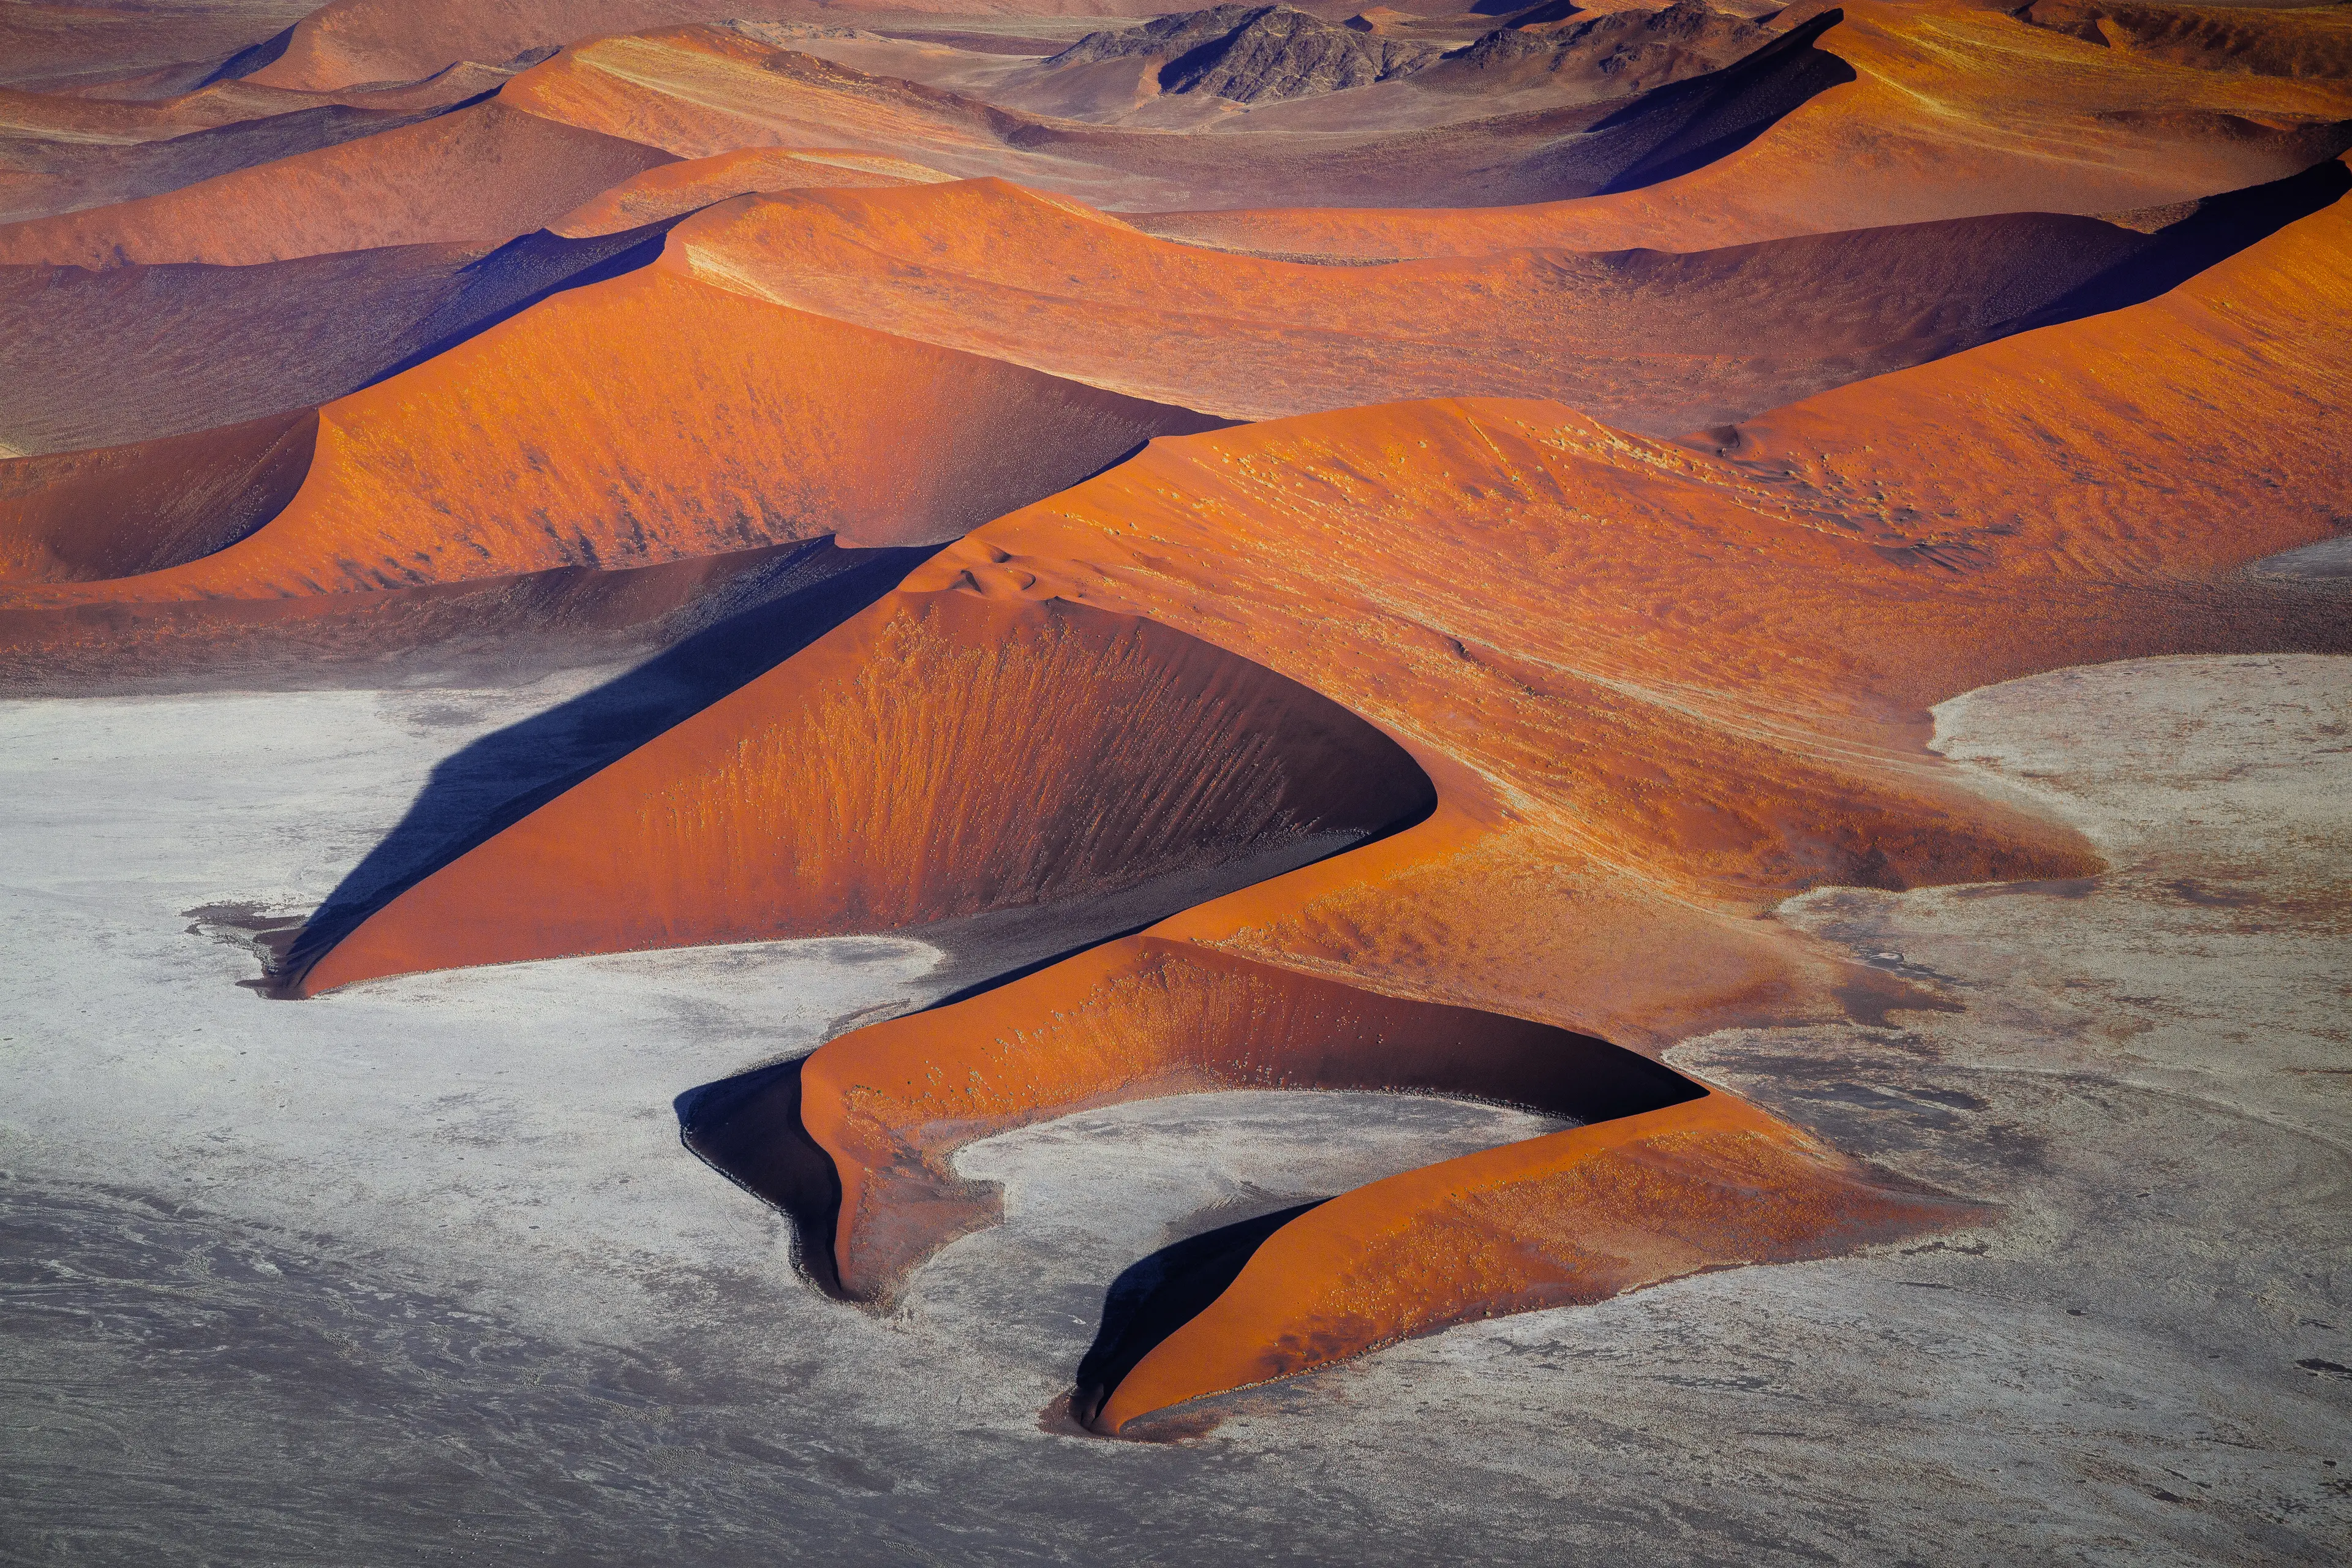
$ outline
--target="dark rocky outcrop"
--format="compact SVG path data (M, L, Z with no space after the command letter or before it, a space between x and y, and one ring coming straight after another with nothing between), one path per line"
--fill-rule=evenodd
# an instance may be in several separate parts
M1367 85L1415 71L1440 58L1433 47L1391 39L1322 20L1288 6L1220 5L1212 9L1161 17L1140 27L1091 34L1046 63L1050 66L1081 65L1115 58L1157 55L1166 60L1158 78L1164 92L1207 93L1246 104L1303 97Z
M1756 23L1711 10L1700 0L1682 0L1664 10L1607 13L1578 18L1571 5L1549 5L1522 15L1448 59L1450 68L1465 71L1587 79L1609 97L1643 92L1722 68L1770 43L1774 35Z

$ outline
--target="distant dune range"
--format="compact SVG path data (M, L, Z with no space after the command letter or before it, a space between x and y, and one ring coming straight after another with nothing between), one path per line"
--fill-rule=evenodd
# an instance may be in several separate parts
M908 16L649 0L341 0L311 13L257 0L151 13L20 5L0 21L0 683L18 693L302 679L506 639L544 662L611 657L823 590L825 616L736 622L726 694L578 782L520 795L421 864L372 856L304 931L272 980L300 995L403 973L603 952L887 931L927 937L994 975L935 1009L849 1031L683 1131L698 1153L792 1213L811 1277L844 1300L889 1301L927 1256L998 1213L995 1190L954 1174L962 1144L1086 1107L1213 1088L1380 1088L1514 1101L1582 1124L1290 1210L1190 1272L1079 1369L1066 1414L1103 1433L1181 1434L1199 1401L1481 1316L1598 1299L1704 1268L1822 1256L1968 1220L1968 1203L1906 1187L1656 1057L1696 1033L1946 1005L1769 917L1805 889L2076 879L2102 868L2086 840L2032 809L1971 792L1927 749L1930 703L2038 669L2168 651L2352 650L2340 585L2244 568L2343 537L2352 380L2352 15L2038 0L2017 13L1939 3L1460 13L1226 7L1136 32L1045 5Z

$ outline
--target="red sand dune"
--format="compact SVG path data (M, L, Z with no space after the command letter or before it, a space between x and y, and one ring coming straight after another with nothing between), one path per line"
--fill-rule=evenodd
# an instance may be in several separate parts
M2352 77L2259 75L2223 51L2183 64L2176 57L2092 43L1986 8L1854 0L1818 46L1851 64L1858 78L1803 103L1746 146L1681 177L1639 190L1536 205L1381 212L1313 209L1174 214L1142 221L1155 232L1202 243L1287 253L1381 258L1466 254L1533 245L1605 250L1636 245L1688 251L1830 231L2027 210L2092 215L2164 205L2284 177L2352 146ZM2348 27L2339 12L2300 10L2264 18L2287 37L2340 37Z
M1587 103L1563 89L1549 106L1477 116L1478 98L1439 95L1391 123L1327 123L1339 93L1273 107L1232 128L1185 131L1099 123L997 105L979 97L859 69L716 26L688 26L589 40L520 75L501 95L510 106L693 158L749 145L843 145L891 154L962 176L997 175L1118 210L1255 205L1287 200L1354 205L1521 201L1596 191L1667 154L1706 118L1708 89L1701 84L1618 102ZM1787 93L1741 110L1767 120L1845 68L1791 37L1759 71L1797 71ZM1622 112L1639 121L1609 125Z
M1859 0L1808 54L1810 3L1772 19L1782 42L1707 78L1646 55L1620 101L1599 71L1504 73L1535 110L1485 117L1462 68L1251 111L1202 103L1125 113L1102 84L936 49L953 92L678 21L725 16L696 0L337 1L272 39L213 13L129 20L102 64L57 47L70 15L33 5L0 20L7 79L52 91L0 93L0 192L28 209L176 187L0 228L4 321L40 395L0 400L0 441L130 443L0 462L0 659L41 675L163 671L278 642L353 656L515 624L560 638L668 616L807 541L948 547L833 633L392 898L291 979L305 994L420 969L712 942L893 930L962 941L992 915L1054 917L1149 887L1203 893L1296 867L955 1004L837 1037L800 1069L797 1121L835 1179L815 1270L844 1295L877 1300L995 1201L952 1173L962 1143L1088 1105L1222 1086L1385 1087L1524 1102L1592 1123L1390 1179L1288 1218L1206 1308L1081 1394L1098 1430L1477 1316L1601 1297L1704 1268L1814 1256L1954 1221L1961 1207L1887 1185L1793 1126L1627 1057L1734 1023L1883 1016L1928 999L1769 918L1802 889L2081 877L2099 862L2067 827L1966 789L1926 747L1930 702L2038 668L2168 650L2352 648L2339 598L2240 569L2341 529L2352 388L2352 205L2340 199L2146 303L2006 336L2110 303L2267 201L2182 205L2294 175L2352 139L2345 16L2037 0L2022 12ZM502 316L586 253L702 207L649 264ZM1112 220L1097 205L1261 208ZM506 80L496 100L437 114L460 89ZM427 356L313 413L299 404Z
M961 1005L861 1029L823 1047L803 1071L803 1119L843 1179L834 1259L845 1289L871 1296L972 1218L968 1200L924 1198L957 1142L1206 1072L1319 983L1580 1030L1651 1050L1709 1026L1903 1005L1902 987L1759 917L1787 895L1827 881L1884 886L2083 875L2097 862L2068 831L1959 789L1923 749L1929 701L2050 666L2170 650L2347 646L2334 601L2237 574L2243 563L2331 534L2352 458L2329 435L2352 387L2345 255L2352 208L2340 201L2148 304L2039 331L1793 405L1700 447L1636 439L1548 404L1392 404L1161 442L1109 474L978 530L815 647L398 897L317 963L310 991L402 970L583 951L857 928L858 913L922 920L887 876L847 891L834 872L866 854L865 811L812 826L806 808L960 731L1006 615L1139 616L1300 682L1393 736L1438 785L1436 814L1392 837L1212 902ZM1716 1095L1412 1173L1286 1224L1213 1307L1150 1352L1102 1409L1107 1430L1173 1403L1310 1366L1467 1316L1594 1296L1719 1261L1800 1255L1933 1217L1864 1184L1801 1134ZM825 787L745 763L786 740L772 718L816 670L835 686L885 672L901 723L871 750L828 749ZM1122 709L1100 660L1068 696L1030 711L989 709L1000 747ZM969 627L919 690L868 653L929 627ZM1032 843L982 780L941 842ZM759 866L770 891L697 900L670 881L676 865ZM1283 1052L1346 1056L1348 1037L1312 1023ZM1010 897L1045 897L1014 855L1002 865ZM1234 959L1274 1001L1230 995ZM1026 800L1042 775L1015 765L1000 784Z
M416 85L376 91L305 94L226 81L163 100L129 102L0 91L0 223L16 222L156 195L224 174L388 131L435 115L499 88L508 73L462 65Z
M46 92L72 91L186 62L218 62L297 20L310 8L307 0L233 0L226 5L188 0L180 3L111 5L17 0L0 10L0 85Z

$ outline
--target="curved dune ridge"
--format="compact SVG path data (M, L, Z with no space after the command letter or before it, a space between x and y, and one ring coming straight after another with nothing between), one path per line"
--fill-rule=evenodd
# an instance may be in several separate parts
M910 575L899 592L690 727L656 741L387 905L318 963L309 990L415 967L519 955L482 936L563 918L549 952L629 948L644 940L633 908L585 899L599 886L656 886L677 855L664 820L735 844L772 808L746 797L732 762L765 741L761 715L814 668L854 668L889 626L961 600L1023 615L1056 602L1151 620L1287 677L1373 721L1436 782L1437 810L1419 826L1205 904L964 1003L863 1029L824 1046L804 1068L801 1121L841 1176L832 1258L844 1290L871 1296L971 1221L971 1202L923 1200L954 1142L1162 1083L1161 1068L1103 1065L1104 1041L1243 1047L1264 1038L1255 1003L1168 1024L1167 950L1191 948L1294 977L1548 1025L1650 1049L1712 1026L1873 1011L1918 999L1758 916L1787 895L1830 881L1885 887L2085 875L2097 860L2070 832L1960 789L1922 749L1929 701L2032 669L2166 650L2347 646L2336 603L2239 575L2243 563L2330 535L2352 460L2326 437L2352 381L2342 268L2352 213L2342 200L2148 304L2039 331L1795 405L1696 447L1640 440L1549 405L1466 400L1350 410L1165 442L1084 486L985 526ZM1933 1220L1933 1203L1885 1193L1800 1133L1717 1093L1419 1173L1285 1224L1211 1307L1144 1355L1097 1418L1113 1431L1152 1411L1494 1310L1580 1299L1737 1258L1791 1257ZM800 913L708 900L706 938L759 934ZM550 889L540 872L593 822L598 881ZM1762 1209L1706 1199L1707 1192L1774 1192ZM1300 1050L1345 1050L1310 1028Z
M271 977L299 996L415 971L711 943L915 931L987 980L928 1010L841 1034L690 1146L791 1213L812 1279L845 1300L890 1302L928 1257L999 1212L953 1161L973 1141L1094 1106L1217 1089L1381 1089L1519 1104L1576 1124L1274 1215L1076 1368L1067 1413L1101 1434L1181 1434L1188 1405L1472 1319L1604 1297L1713 1267L1824 1256L1970 1220L1967 1201L1907 1188L1658 1057L1708 1029L1886 1016L1944 1003L1772 917L1808 889L2070 879L2103 868L2072 828L1967 783L1928 749L1931 703L2039 669L2163 652L2352 648L2338 583L2273 568L2343 540L2352 383L2352 27L2340 6L2294 12L2065 0L1521 10L1223 13L1082 41L1084 0L953 27L993 0L931 0L938 25L795 1L745 23L703 0L339 0L310 12L261 0L223 15L109 10L78 57L53 6L1 18L0 377L0 679L36 691L465 649L500 633L553 661L633 627L657 642L753 605L707 708L614 738L598 772L512 797L421 867L379 845Z

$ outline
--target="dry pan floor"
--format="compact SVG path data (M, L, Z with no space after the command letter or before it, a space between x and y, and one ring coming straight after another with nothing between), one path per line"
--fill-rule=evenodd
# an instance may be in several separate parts
M847 1016L919 1002L939 988L939 954L907 940L834 940L428 974L286 1005L236 988L253 960L183 911L231 902L298 911L316 902L398 818L436 760L581 686L0 703L0 1563L1069 1561L1556 1563L1635 1544L1648 1562L2326 1562L2352 1532L2352 1286L2347 1286L2352 659L2172 658L2057 673L1968 695L1940 710L1939 744L1995 788L2036 791L2101 842L2111 874L2048 887L1811 895L1782 914L1942 991L1964 1011L1899 1016L1903 1027L1732 1032L1688 1043L1671 1058L1909 1175L2002 1205L1997 1225L1881 1255L1694 1278L1610 1303L1465 1328L1263 1393L1202 1442L1122 1445L1041 1431L1119 1270L1176 1237L1529 1131L1512 1112L1377 1096L1222 1095L1087 1114L974 1146L961 1168L1006 1184L1008 1223L950 1247L887 1319L824 1302L790 1271L784 1225L678 1147L672 1097L806 1047Z

